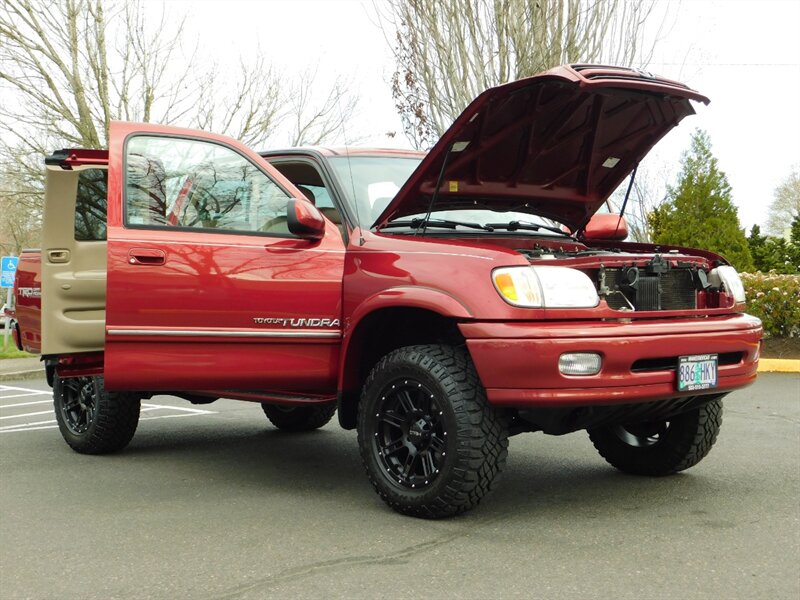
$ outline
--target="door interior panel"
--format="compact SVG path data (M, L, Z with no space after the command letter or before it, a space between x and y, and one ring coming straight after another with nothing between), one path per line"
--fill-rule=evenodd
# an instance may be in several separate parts
M50 165L47 169L42 246L42 354L63 354L103 350L105 330L106 284L106 256L105 225L98 222L105 219L105 169L97 167L76 167L70 170ZM76 217L76 205L82 201L92 205L79 207Z

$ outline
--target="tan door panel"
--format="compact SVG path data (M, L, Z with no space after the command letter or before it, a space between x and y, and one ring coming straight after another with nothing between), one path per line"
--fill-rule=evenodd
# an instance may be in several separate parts
M69 171L55 166L47 166L42 248L42 353L49 355L103 350L105 330L106 273L106 255L104 201L100 206L100 192L105 186L99 182L98 170L106 167L77 167ZM98 221L97 227L103 231L102 240L76 240L77 224L84 215L76 219L76 199L80 182L85 182L90 175L95 185L92 199L95 203L92 214ZM85 237L86 224L81 224L81 237Z

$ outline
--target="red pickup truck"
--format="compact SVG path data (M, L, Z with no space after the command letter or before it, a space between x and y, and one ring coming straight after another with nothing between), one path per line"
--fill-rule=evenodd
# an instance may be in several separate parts
M745 314L744 290L736 271L720 256L701 250L623 242L627 234L623 216L597 212L656 142L707 98L681 84L625 68L571 65L485 91L471 103L431 151L290 149L257 154L234 140L209 133L148 124L111 123L109 150L64 150L48 156L41 274L36 272L36 256L23 256L16 289L18 339L23 348L43 354L54 389L55 413L65 440L79 453L103 453L126 447L136 429L141 398L168 393L202 404L223 397L259 402L275 427L304 432L326 424L337 410L341 427L358 430L358 445L368 477L383 500L402 513L436 519L472 508L491 489L505 462L509 435L533 431L557 435L586 429L601 455L616 468L635 474L666 475L693 466L709 452L720 427L723 395L755 381L762 334L760 320Z

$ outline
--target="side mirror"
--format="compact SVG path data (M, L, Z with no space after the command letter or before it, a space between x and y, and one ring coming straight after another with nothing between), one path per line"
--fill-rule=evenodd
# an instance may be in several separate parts
M312 240L320 240L324 235L326 226L324 218L318 209L308 201L292 198L287 202L287 225L290 232L302 238Z
M627 224L624 218L617 214L599 213L592 216L582 233L582 238L586 240L609 241L621 241L627 238L628 234Z

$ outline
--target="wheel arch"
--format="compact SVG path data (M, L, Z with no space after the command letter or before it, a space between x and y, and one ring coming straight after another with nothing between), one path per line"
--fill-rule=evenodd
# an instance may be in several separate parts
M339 375L338 413L341 426L346 429L353 429L356 424L356 414L361 385L373 367L384 354L403 346L428 343L447 343L457 345L465 341L457 326L458 321L473 317L470 310L456 298L449 294L435 289L419 287L407 287L386 290L369 298L358 307L347 324L343 344Z

